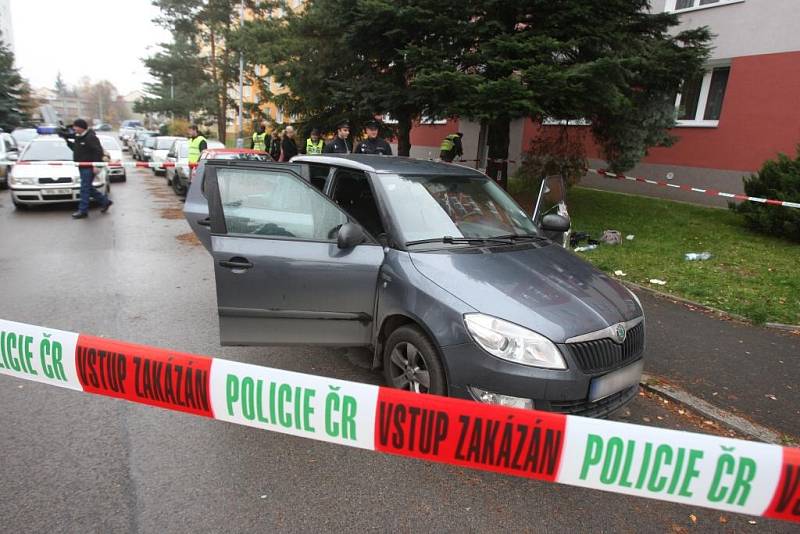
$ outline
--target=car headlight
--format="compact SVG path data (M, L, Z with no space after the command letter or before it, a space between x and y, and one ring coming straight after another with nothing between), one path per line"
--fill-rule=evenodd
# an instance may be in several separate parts
M9 177L9 185L33 185L37 182L35 178L29 178L23 177L17 178L12 173Z
M557 347L547 338L537 333L514 324L495 317L476 313L464 315L465 325L476 343L489 353L499 358L524 365L552 369L566 369L566 364L563 357Z

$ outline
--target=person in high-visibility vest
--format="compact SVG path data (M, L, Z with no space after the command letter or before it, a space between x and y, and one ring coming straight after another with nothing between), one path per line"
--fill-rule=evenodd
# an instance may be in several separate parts
M190 164L195 164L199 161L201 153L207 148L207 143L206 139L203 135L199 134L197 126L193 124L189 128L188 162Z
M320 138L320 133L319 129L315 128L311 130L310 137L306 141L305 147L302 152L308 155L317 155L323 153L324 145L324 140Z
M264 123L262 122L257 126L257 130L253 133L251 145L251 149L262 151L266 151L267 147L267 139L268 135Z
M463 148L462 141L463 133L458 132L446 136L443 140L440 146L440 160L447 162L452 162L455 158L463 155Z

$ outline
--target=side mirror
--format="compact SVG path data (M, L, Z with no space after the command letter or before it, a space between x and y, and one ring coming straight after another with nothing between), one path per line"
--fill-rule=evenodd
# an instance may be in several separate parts
M15 151L8 151L6 155L8 161L17 161L19 157L19 152Z
M541 223L541 229L545 231L560 232L566 232L570 230L571 222L568 217L556 214L548 214L543 216Z
M348 222L341 226L338 232L337 243L339 249L350 249L362 243L366 240L366 235L361 227L356 224Z

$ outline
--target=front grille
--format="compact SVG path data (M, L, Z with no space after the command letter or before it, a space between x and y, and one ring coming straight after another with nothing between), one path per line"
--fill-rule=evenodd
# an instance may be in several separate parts
M43 196L43 200L48 201L58 201L73 200L73 195L71 194L67 194L65 195L49 195Z
M623 406L633 399L638 391L639 386L637 384L604 398L593 402L587 400L573 401L550 401L549 407L542 407L542 409L562 414L604 418Z
M625 365L638 358L644 349L644 322L640 322L629 331L625 340L622 344L618 344L609 338L568 344L578 366L586 373L606 372Z
M39 178L39 184L46 184L67 183L71 183L73 178L67 177L55 178L51 178L47 177L48 178Z

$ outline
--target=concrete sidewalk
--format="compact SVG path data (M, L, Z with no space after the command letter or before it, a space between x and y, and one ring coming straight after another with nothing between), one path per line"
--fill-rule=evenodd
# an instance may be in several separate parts
M645 310L647 342L645 371L716 406L796 439L800 436L800 336L771 329L724 320L698 310L694 310L685 304L636 290Z

